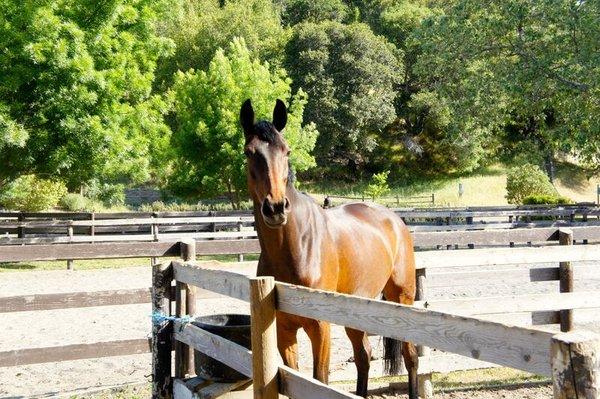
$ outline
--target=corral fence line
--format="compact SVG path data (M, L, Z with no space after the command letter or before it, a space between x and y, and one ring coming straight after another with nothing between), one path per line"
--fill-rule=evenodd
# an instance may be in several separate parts
M376 202L383 205L389 206L391 205L399 207L435 207L435 192L428 195L406 196L401 196L399 195L375 198L366 195L356 196L346 196L330 194L326 194L324 201L324 207L329 207L352 201L359 201L363 202L367 201Z
M577 264L572 267L570 262L587 262L600 260L600 245L572 245L568 237L600 243L600 227L582 227L571 229L534 229L510 230L516 236L507 236L498 231L468 232L468 240L478 239L486 243L498 244L501 239L505 248L470 249L416 252L418 274L416 306L430 310L438 310L521 325L543 327L573 319L579 323L599 319L600 298L597 292L573 292L569 280L596 279L600 277L597 267ZM259 251L258 240L225 240L203 241L188 240L184 242L147 242L92 244L63 244L26 246L0 246L0 261L25 261L59 259L98 259L132 257L179 257L190 260L197 256L224 254L255 253ZM0 298L0 312L30 311L146 303L150 301L150 288L141 289L33 295ZM62 346L58 347L22 349L0 353L0 367L13 366L43 362L91 358L149 352L148 341L144 339ZM467 298L444 300L430 300L427 294L430 288L488 284L494 280L507 284L527 284L553 280L561 283L561 292L500 298ZM427 382L427 373L494 367L482 358L468 358L429 351L426 346L420 346L422 381ZM466 233L435 232L415 234L415 244L432 247L443 246L447 242L454 242ZM564 245L540 247L508 248L509 242L533 242L548 240ZM257 262L246 262L235 268L251 274L255 272ZM172 300L183 293L181 287L172 287L166 295ZM214 298L214 294L206 290L195 292L195 299ZM188 296L188 305L179 311L193 313L194 297ZM487 270L467 271L453 267L480 266ZM521 265L551 263L534 269L525 269ZM515 264L515 268L496 270L497 266ZM216 286L225 283L218 279L209 284Z
M181 343L217 359L252 379L255 398L277 398L279 393L294 398L356 398L356 396L327 386L286 367L279 363L275 330L275 311L322 320L374 334L411 342L424 347L432 347L478 360L515 368L553 378L554 398L596 398L600 396L600 336L584 331L557 334L552 332L505 324L495 321L313 289L277 282L271 277L252 278L231 272L206 268L194 262L172 262L169 266L162 264L155 267L154 292L153 297L154 311L169 315L171 307L167 295L173 280L179 285L194 286L251 303L252 351L187 323L166 321L154 325L153 364L153 398L186 398L201 397L207 383L197 378L186 379L192 372L189 360L190 352ZM176 342L175 375L171 375L171 334ZM220 383L218 388L224 393L239 387ZM182 309L177 303L186 300L180 296L175 299L177 309ZM564 255L559 260L573 259L572 255Z

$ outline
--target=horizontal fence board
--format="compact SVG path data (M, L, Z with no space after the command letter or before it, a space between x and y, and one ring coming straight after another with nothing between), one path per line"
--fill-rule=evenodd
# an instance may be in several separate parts
M524 268L525 267L497 270L480 270L451 272L432 272L427 274L427 286L433 288L475 285L494 285L499 283L516 285L528 282L538 282L557 281L559 278L559 268L558 267ZM576 265L574 268L574 280L595 280L600 279L600 267L593 265Z
M279 372L280 394L293 399L360 399L360 397L353 394L335 389L317 380L305 376L298 371L282 365L279 368Z
M123 258L154 257L176 256L180 255L179 242L130 242L126 243L98 244L47 245L17 246L0 246L0 262L14 262L79 259L100 259Z
M248 349L227 339L211 333L189 323L182 324L182 323L175 321L174 334L175 339L186 344L203 353L233 368L243 374L251 378L252 376L252 352Z
M418 309L407 306L341 294L276 283L278 309L284 312L327 321L367 332L431 347L543 375L551 375L550 362L550 347L551 333L459 316Z
M185 264L175 261L173 263L174 279L178 281L220 294L230 296L245 301L249 301L249 282L248 277L233 272L202 267L202 263L196 264Z
M592 261L600 259L600 245L575 245L571 246L551 246L540 248L533 247L521 248L496 248L436 251L429 251L421 252L416 255L416 262L419 267L426 268L442 268L460 266L483 266L519 264L548 263L563 262Z
M149 339L131 339L125 340L106 342L100 342L88 344L76 344L57 347L53 347L31 348L0 352L0 367L12 367L33 364L64 361L129 355L147 353L150 351Z
M150 302L150 288L144 289L116 290L103 291L43 294L6 297L0 297L0 313L27 311L34 311L58 309L77 308L101 306L108 306L146 303Z
M203 241L196 241L196 255L209 255L232 254L239 254L260 253L260 247L258 239L244 239L242 240L225 240Z
M436 300L418 302L416 306L422 306L427 309L463 315L477 315L512 312L552 311L566 309L575 309L600 308L600 292L570 292L568 293L554 293L542 294L520 295L497 297L470 298L466 299Z

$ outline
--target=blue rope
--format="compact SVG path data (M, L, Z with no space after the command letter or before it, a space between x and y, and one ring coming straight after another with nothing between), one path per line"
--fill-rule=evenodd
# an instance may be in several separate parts
M171 316L164 315L163 313L159 312L155 312L150 315L150 316L154 325L159 325L165 322L170 321L178 321L185 325L185 324L189 323L193 321L193 319L191 316L187 315L181 317Z

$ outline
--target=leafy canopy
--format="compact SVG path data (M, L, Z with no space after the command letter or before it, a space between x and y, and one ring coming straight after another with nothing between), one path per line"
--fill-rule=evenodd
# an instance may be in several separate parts
M206 71L178 73L172 92L175 99L175 126L172 142L176 157L169 183L170 188L177 194L189 197L211 198L226 193L233 205L239 205L246 195L245 159L243 154L244 136L239 123L239 112L242 102L251 98L257 119L271 119L276 99L281 99L290 104L287 124L283 133L292 150L290 158L293 167L300 171L316 165L311 154L318 134L313 123L302 126L303 111L308 98L302 90L291 96L290 81L283 71L271 72L267 63L262 63L252 57L243 39L235 39L229 47L228 51L218 50Z
M375 35L367 25L361 24L344 25L337 22L328 21L320 23L304 23L295 26L293 36L286 49L286 66L294 83L293 87L305 90L309 95L306 111L306 120L316 124L320 132L316 153L321 164L331 161L346 162L350 160L355 164L363 164L377 144L376 135L395 119L394 101L396 94L394 89L400 78L402 65L395 48L383 38Z
M3 161L0 167L0 181L30 172L57 177L66 181L73 189L94 177L105 179L125 179L135 182L150 179L153 156L168 139L169 130L162 119L168 107L163 98L150 94L157 59L171 50L171 42L155 35L154 26L160 2L149 0L114 0L102 2L73 0L44 1L0 0L0 48L8 50L0 52L0 152Z

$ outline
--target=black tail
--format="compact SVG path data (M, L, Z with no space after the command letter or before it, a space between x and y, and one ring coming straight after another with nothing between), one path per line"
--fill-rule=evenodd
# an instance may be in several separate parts
M402 341L390 338L384 337L383 339L384 347L384 351L383 355L384 361L384 373L388 375L395 375L399 374L402 361Z

